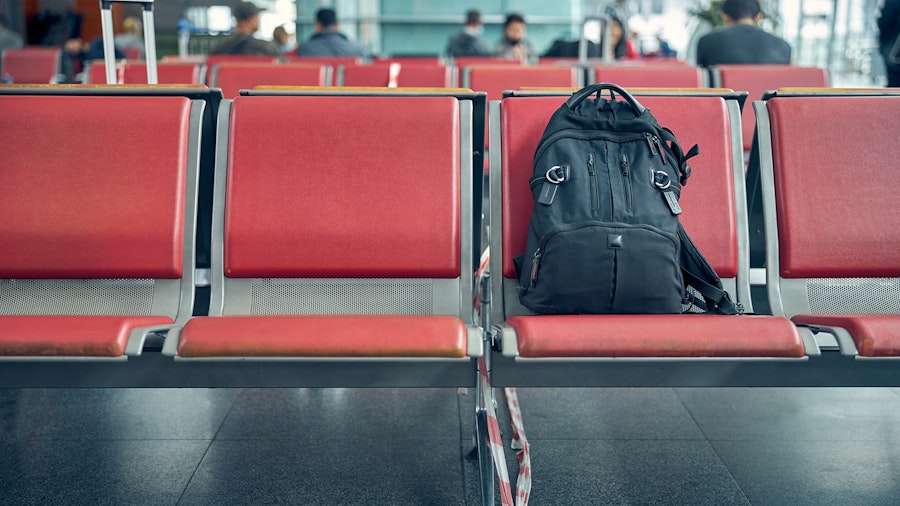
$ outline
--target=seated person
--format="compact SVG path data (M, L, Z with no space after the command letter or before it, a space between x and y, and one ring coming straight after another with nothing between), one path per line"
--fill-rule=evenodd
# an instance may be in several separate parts
M697 65L705 67L720 64L791 64L791 46L784 40L766 32L757 26L762 16L758 0L725 0L722 5L722 18L727 27L707 34L700 38L697 45Z
M145 59L145 53L144 40L142 34L142 23L137 17L128 17L123 22L123 26L124 32L114 37L115 46L123 51L126 55L130 52L138 59Z
M523 17L519 14L508 14L504 24L504 37L496 46L494 52L494 56L501 58L520 60L524 64L533 64L537 63L538 57L531 45L525 38L527 34L527 26Z
M299 46L296 52L296 56L325 56L348 57L366 57L367 53L363 46L356 42L349 40L344 34L340 33L335 10L328 8L324 8L317 11L315 28L316 32L306 43Z
M452 36L448 42L447 55L451 57L473 57L490 56L490 52L485 43L480 36L483 26L480 12L475 9L467 10L465 24L462 31Z
M211 55L221 54L242 55L270 55L276 57L281 55L278 49L270 42L257 39L252 35L259 29L259 13L261 9L251 2L242 2L233 9L233 13L236 23L233 33L211 47L209 51Z

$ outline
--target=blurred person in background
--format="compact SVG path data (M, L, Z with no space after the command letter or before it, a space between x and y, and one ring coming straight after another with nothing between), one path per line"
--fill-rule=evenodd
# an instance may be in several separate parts
M135 59L144 59L145 53L144 39L142 33L142 23L137 17L127 17L123 22L123 32L114 37L114 43L127 57Z
M758 24L762 16L759 0L724 0L721 15L726 27L707 34L700 38L697 44L697 65L705 67L720 64L791 64L791 47L786 41L761 29Z
M254 38L255 32L259 30L259 14L262 10L251 2L242 2L233 8L232 12L236 22L235 28L233 32L210 48L209 54L254 55L269 55L277 57L281 55L278 49L270 42Z
M884 0L878 21L880 50L885 62L887 77L887 87L900 87L900 0Z
M463 30L453 36L448 40L447 55L451 57L471 57L490 56L491 53L486 44L481 37L483 26L480 12L474 8L466 12L466 18Z
M291 37L283 25L278 25L273 31L273 41L278 48L283 53L293 53L297 46L292 42Z
M0 54L3 50L10 49L18 49L24 47L24 38L18 33L9 28L9 24L4 15L0 12Z
M510 13L506 18L504 25L503 39L496 46L494 52L494 56L508 59L516 59L520 61L524 64L535 64L538 60L538 56L530 44L525 38L527 34L527 25L522 15L514 13Z
M316 32L306 43L299 46L296 52L296 56L318 56L357 57L361 58L367 56L367 52L361 44L350 40L339 30L339 26L335 10L328 8L322 8L317 11L315 27Z

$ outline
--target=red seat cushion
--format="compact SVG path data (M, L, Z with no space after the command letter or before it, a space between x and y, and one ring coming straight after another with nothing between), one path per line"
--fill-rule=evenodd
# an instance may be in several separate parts
M505 323L516 330L520 356L530 358L555 357L804 357L804 347L796 327L786 318L767 316L686 315L575 315L553 316L512 316Z
M859 355L869 357L900 356L900 314L891 314L889 315L797 315L791 319L796 323L814 325L836 326L846 329L852 336L856 344Z
M465 356L467 340L465 323L453 316L319 315L279 316L242 316L196 317L190 320L182 331L179 347L179 356L186 357L278 356L283 357L442 357L459 358Z
M2 315L0 319L0 356L94 356L115 357L123 355L129 334L137 327L167 325L174 323L171 318L164 316L113 316L73 315Z

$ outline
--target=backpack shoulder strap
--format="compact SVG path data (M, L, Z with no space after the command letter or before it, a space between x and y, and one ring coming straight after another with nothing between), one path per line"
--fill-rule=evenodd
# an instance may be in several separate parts
M711 313L734 315L742 312L731 300L729 295L723 288L720 279L685 231L681 223L679 222L677 232L680 244L680 265L686 286L692 287L703 296L705 309Z

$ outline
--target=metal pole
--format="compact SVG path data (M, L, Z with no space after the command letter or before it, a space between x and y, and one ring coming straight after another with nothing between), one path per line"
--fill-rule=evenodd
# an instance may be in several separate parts
M148 0L143 3L143 17L144 29L145 51L145 61L147 70L148 84L158 84L157 63L155 40L155 29L153 7L154 5L153 0Z
M111 1L107 0L100 0L101 15L102 35L104 51L104 58L107 84L117 84L114 43L113 26L111 7Z
M155 39L155 28L153 14L154 0L100 0L102 31L104 51L104 58L106 69L107 84L117 84L117 80L115 64L115 54L112 9L112 3L140 3L143 8L143 15L145 50L145 55L147 70L148 84L158 84Z

